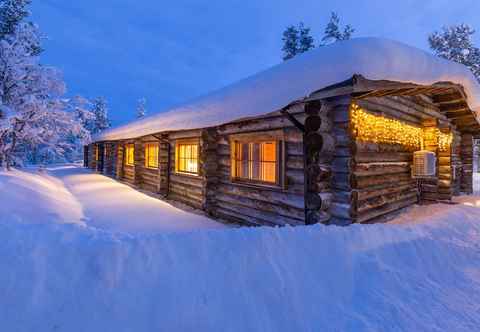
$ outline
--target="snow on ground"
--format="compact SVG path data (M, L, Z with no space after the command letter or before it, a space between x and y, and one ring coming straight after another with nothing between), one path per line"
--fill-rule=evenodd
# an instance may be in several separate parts
M480 325L480 203L480 195L460 199L464 204L420 207L423 211L441 209L444 213L435 213L418 223L406 222L345 227L321 226L271 228L265 227L131 235L72 224L32 224L9 222L0 222L0 325L2 331L119 331L428 331L476 331ZM66 185L76 198L84 185L99 182L85 173L62 169L49 172ZM16 183L2 181L3 191L17 191ZM415 207L410 216L419 215ZM90 192L83 195L95 195L96 189Z
M134 234L165 232L189 231L201 228L221 228L225 226L206 217L181 210L167 203L141 193L128 186L106 177L74 165L51 166L41 173L35 168L26 171L0 172L0 201L2 205L0 212L0 221L17 220L39 222L68 222L81 223L104 230Z
M70 192L63 186L62 182L49 175L44 172L28 172L16 170L9 172L0 171L0 222L16 221L17 222L39 223L43 222L47 219L52 222L69 223L84 223L84 217L82 209L80 205Z

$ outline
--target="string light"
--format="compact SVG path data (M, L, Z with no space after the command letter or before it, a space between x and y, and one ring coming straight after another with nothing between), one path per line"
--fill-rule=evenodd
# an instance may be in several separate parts
M386 144L396 144L401 145L410 150L414 151L420 149L423 140L427 139L430 141L436 138L438 143L438 148L442 151L447 151L453 140L453 135L450 133L442 133L437 127L435 131L427 131L419 127L407 124L398 120L388 118L366 112L356 104L351 103L351 122L354 135L358 141Z
M448 151L448 150L451 145L453 141L453 137L452 133L444 133L437 129L438 145L439 150L442 151Z

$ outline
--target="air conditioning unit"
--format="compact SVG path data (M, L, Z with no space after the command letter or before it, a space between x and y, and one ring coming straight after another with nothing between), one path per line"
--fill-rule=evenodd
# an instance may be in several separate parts
M436 156L434 152L423 150L414 152L412 171L412 177L417 178L436 176Z

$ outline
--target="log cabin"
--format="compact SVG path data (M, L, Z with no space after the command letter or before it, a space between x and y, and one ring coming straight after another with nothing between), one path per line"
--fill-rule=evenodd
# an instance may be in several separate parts
M480 109L480 90L476 80L467 68L395 41L372 38L358 38L313 50L270 69L180 107L109 130L97 136L85 149L85 166L111 177L174 201L178 201L204 211L212 217L248 225L301 225L318 223L344 225L387 221L411 205L450 202L455 195L472 193L473 140L480 136L478 113ZM418 151L426 151L433 156L433 174L414 176L415 156Z

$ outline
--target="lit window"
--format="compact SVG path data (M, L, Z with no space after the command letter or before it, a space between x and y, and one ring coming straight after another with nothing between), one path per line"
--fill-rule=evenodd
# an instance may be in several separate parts
M264 141L262 142L234 142L232 154L232 174L233 178L242 179L257 182L264 182L274 184L278 182L277 168L278 164L277 153L277 141Z
M145 144L145 166L148 168L158 168L158 159L159 147L157 143L149 143Z
M129 166L133 166L134 164L134 146L133 144L129 144L125 146L125 164Z
M98 163L99 157L99 145L96 145L95 148L95 161L97 161Z
M175 156L176 166L176 171L180 173L198 174L198 145L199 147L198 141L193 142L191 141L179 141L176 145L176 152Z

